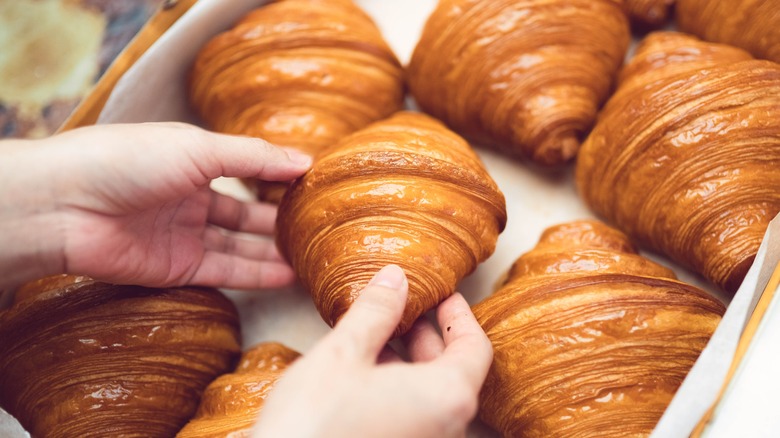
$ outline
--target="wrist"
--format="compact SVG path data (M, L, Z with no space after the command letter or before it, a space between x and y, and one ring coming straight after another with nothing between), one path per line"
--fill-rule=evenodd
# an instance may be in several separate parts
M28 281L65 271L62 238L62 225L59 220L50 174L44 166L47 161L40 141L15 140L0 142L0 217L0 267L0 289L14 288Z

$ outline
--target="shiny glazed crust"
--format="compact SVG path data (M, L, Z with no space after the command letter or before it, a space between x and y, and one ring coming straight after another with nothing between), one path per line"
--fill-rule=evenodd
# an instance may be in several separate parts
M231 436L251 436L251 430L268 395L289 365L301 355L297 352L277 343L262 343L244 353L236 370L232 373L223 375L209 385L204 392L197 414L178 434L176 438L221 438Z
M343 137L375 121L385 118L402 108L404 95L403 72L400 64L371 19L350 0L281 0L252 11L230 30L215 37L199 53L191 73L190 98L193 107L210 128L220 132L258 137L277 145L294 147L313 155ZM260 184L258 195L265 199L278 202L286 187L279 184Z
M766 61L753 60L748 53L732 47L704 42L682 34L662 32L647 36L622 74L620 87L605 107L595 128L583 146L577 165L577 183L581 194L590 207L645 246L664 253L678 262L699 272L726 291L736 291L753 260L769 222L780 210L780 123L780 65Z
M324 152L311 170L294 184L281 203L277 221L277 245L291 263L303 285L309 290L320 313L328 324L334 325L378 270L388 264L397 264L405 270L409 281L409 295L407 307L397 333L404 333L417 318L453 293L457 282L473 270L494 251L496 241L506 222L505 198L467 143L434 119L418 113L400 113L388 119L372 125L344 139Z
M493 295L474 307L474 312L494 346L494 361L480 396L480 417L507 437L592 436L648 436L679 386L714 331L725 309L723 305L703 291L675 280L671 271L638 255L625 235L598 222L581 221L548 228L534 249L517 260L503 286Z
M412 93L422 109L440 119L467 138L490 145L509 155L528 158L545 165L559 165L574 157L584 136L594 123L598 109L607 97L630 40L629 26L621 2L610 0L441 0L425 26L408 69L408 81Z
M52 438L65 437L128 436L168 437L174 435L196 411L201 393L215 377L231 369L240 350L240 338L238 316L232 303L217 290L201 288L152 289L134 286L117 286L78 278L58 276L48 280L42 280L27 288L24 297L0 316L0 406L16 417L33 436Z
M719 43L730 44L747 50L756 57L780 63L780 3L776 0L677 0L677 20L680 30L696 35L705 40Z

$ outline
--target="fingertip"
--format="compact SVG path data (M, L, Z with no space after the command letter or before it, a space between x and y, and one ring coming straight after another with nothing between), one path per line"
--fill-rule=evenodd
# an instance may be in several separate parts
M408 282L400 267L393 265L388 265L378 271L336 325L334 332L336 339L348 340L365 359L374 361L384 345L390 338L401 320L406 304L408 289Z
M367 286L378 286L396 290L401 292L408 291L408 280L403 270L399 266L392 264L385 266L376 273L369 282Z
M293 148L285 147L287 148L282 148L287 154L290 161L305 171L309 169L313 165L313 160L312 156Z

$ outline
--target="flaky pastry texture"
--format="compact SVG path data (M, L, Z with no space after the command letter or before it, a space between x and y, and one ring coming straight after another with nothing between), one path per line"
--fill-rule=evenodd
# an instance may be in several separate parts
M582 140L594 123L598 109L606 99L630 41L629 25L620 0L442 0L427 21L408 68L408 82L413 96L423 110L442 120L463 136L512 156L527 158L544 165L560 165L574 157Z
M402 67L369 16L349 0L279 0L250 12L231 29L216 36L199 52L191 73L190 100L194 108L210 129L225 133L258 137L280 146L294 147L315 156L322 148L367 125L388 116L402 108L404 95ZM278 201L284 191L284 186L261 183L259 193L262 199Z
M753 261L769 222L780 210L780 106L780 64L754 59L746 52L729 46L703 42L685 34L662 32L649 35L638 47L636 55L622 73L620 87L604 108L596 126L584 144L577 163L576 178L580 193L590 207L644 246L663 253L698 272L728 292L736 291Z
M676 16L679 29L697 36L708 41L733 45L745 49L756 57L780 63L780 3L776 0L677 0Z
M250 437L252 428L255 423L268 395L278 380L291 363L298 358L301 354L279 343L269 342L254 346L243 354L238 366L234 372L220 376L206 388L196 415L178 434L176 438L203 438Z
M723 305L700 289L677 281L671 271L638 255L628 238L618 231L596 221L579 221L552 227L545 231L536 247L515 262L504 285L494 294L474 307L474 313L493 344L494 360L480 395L480 418L507 437L580 437L593 436L632 437L649 435L679 386L713 333L725 309Z

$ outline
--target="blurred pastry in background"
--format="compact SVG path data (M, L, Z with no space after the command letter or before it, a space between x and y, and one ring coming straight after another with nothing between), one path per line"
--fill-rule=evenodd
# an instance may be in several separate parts
M631 20L632 24L641 28L656 28L663 27L670 19L672 15L674 4L676 0L625 0L627 11Z
M244 353L235 371L221 376L207 387L201 400L201 404L195 417L177 434L177 438L198 438L251 436L251 430L268 395L284 372L301 354L281 344L270 342L257 345Z
M49 438L95 436L126 436L171 437L195 414L202 393L208 384L218 376L232 369L240 351L240 336L238 316L233 303L215 289L189 287L160 289L105 284L82 277L55 276L33 282L20 290L12 307L0 314L0 406L14 416L32 435Z
M780 1L776 0L677 0L676 15L679 29L697 36L708 41L733 45L745 49L756 57L780 63Z
M335 325L376 272L389 263L398 265L405 271L409 284L407 304L396 334L404 334L417 319L452 294L458 282L492 254L499 234L504 229L507 217L504 197L469 144L438 121L419 113L401 112L388 119L374 124L349 136L322 152L310 171L294 183L281 202L277 219L277 245L311 295L323 319L331 326Z

